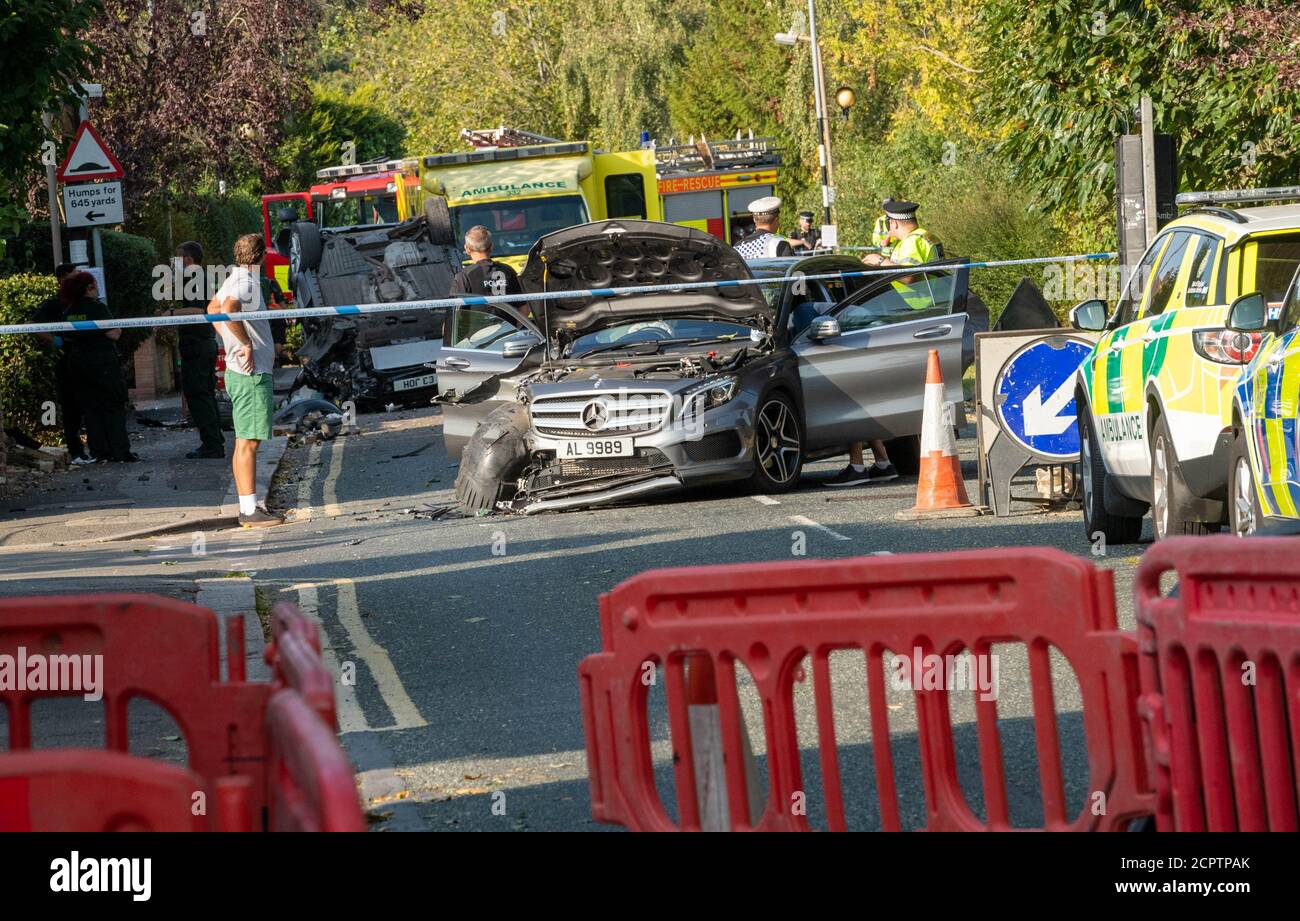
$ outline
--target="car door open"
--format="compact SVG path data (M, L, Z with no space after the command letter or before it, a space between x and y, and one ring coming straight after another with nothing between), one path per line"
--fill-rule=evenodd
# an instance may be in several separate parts
M963 398L961 371L962 338L966 320L967 272L965 259L924 266L909 274L893 274L870 283L828 312L838 322L838 333L830 337L812 338L826 331L823 323L802 332L793 343L803 389L808 448L814 449L870 440L916 435L921 431L928 352L939 350L947 400L959 403Z
M457 458L482 419L498 406L514 400L513 386L502 384L502 379L526 364L535 363L541 347L528 349L529 339L539 347L541 340L535 328L488 308L457 307L449 316L447 334L436 363L438 395L436 400L442 408L444 444L449 457Z

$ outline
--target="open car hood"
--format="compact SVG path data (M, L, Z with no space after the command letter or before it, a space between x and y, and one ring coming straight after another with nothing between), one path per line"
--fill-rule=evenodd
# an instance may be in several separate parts
M530 293L751 279L749 267L730 245L707 233L673 224L636 220L605 220L567 228L541 237L532 247L520 279L525 292ZM776 319L758 284L737 286L639 295L581 296L536 303L533 309L551 335L564 330L573 336L639 318L687 316L742 322L767 330Z

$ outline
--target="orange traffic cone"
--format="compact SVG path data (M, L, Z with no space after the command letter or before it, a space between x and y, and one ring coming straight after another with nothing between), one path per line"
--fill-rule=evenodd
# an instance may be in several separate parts
M920 464L916 505L895 515L897 520L914 520L926 518L977 517L981 511L970 502L966 491L953 430L953 404L944 401L944 387L938 350L929 350L924 400L923 430L921 435Z

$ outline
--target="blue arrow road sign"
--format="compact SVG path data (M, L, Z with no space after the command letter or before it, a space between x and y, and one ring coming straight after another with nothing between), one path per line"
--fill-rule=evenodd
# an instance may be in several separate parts
M1080 450L1080 443L1074 394L1076 372L1094 346L1089 341L1062 335L1055 335L1026 344L1005 362L996 380L994 391L999 420L1004 431L1015 441L1028 450L1044 458L1065 462L1077 461Z

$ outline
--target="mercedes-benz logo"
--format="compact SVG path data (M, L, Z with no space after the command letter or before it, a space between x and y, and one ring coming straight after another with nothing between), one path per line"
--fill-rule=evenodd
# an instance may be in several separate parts
M592 400L583 408L581 416L583 424L590 430L595 431L604 427L609 420L609 406L602 400Z

